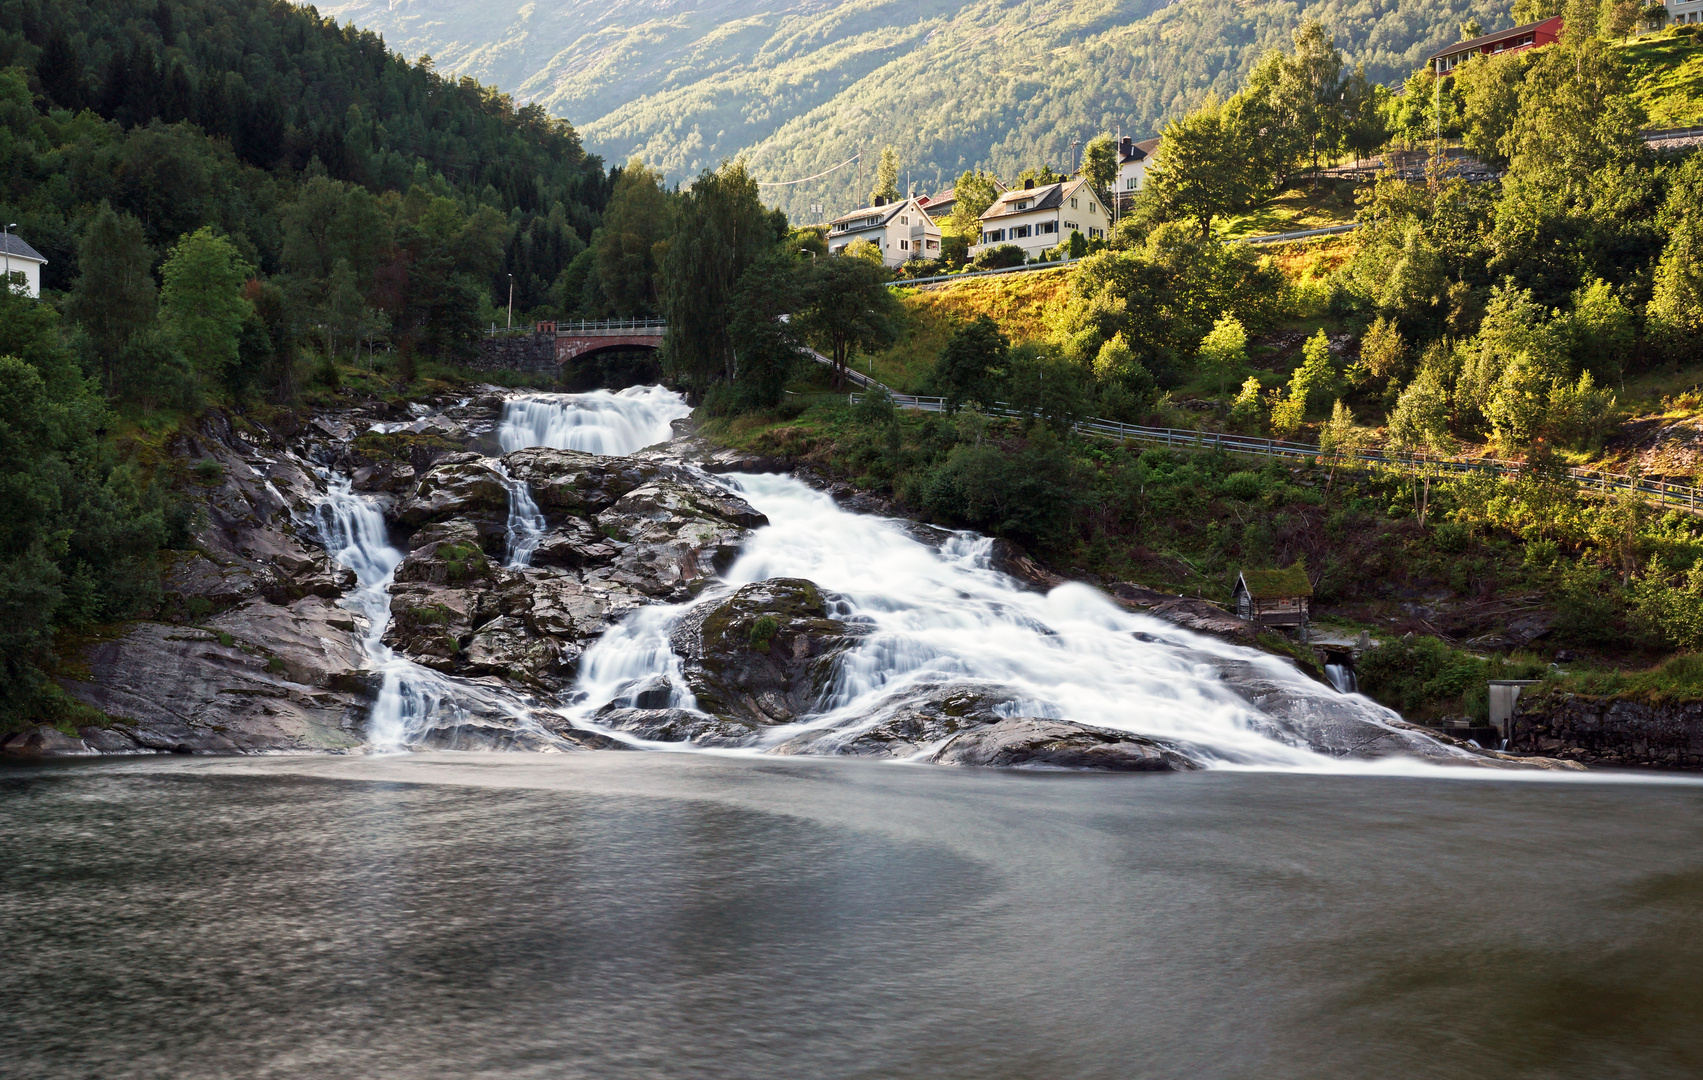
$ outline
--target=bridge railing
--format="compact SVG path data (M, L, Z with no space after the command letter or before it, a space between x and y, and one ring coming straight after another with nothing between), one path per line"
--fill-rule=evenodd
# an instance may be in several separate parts
M611 334L615 333L660 334L666 329L666 321L658 318L631 318L625 319L585 320L572 322L560 321L556 323L557 336L570 336L578 334Z
M1245 455L1291 459L1327 459L1346 466L1381 466L1408 469L1433 469L1443 473L1513 476L1526 472L1526 465L1492 458L1464 459L1370 449L1349 449L1331 452L1309 443L1197 430L1139 426L1097 418L1087 418L1075 424L1073 429L1085 435L1201 451L1214 448ZM1565 474L1587 491L1629 493L1668 508L1694 513L1703 512L1703 487L1599 470L1568 468ZM944 397L892 394L896 406L928 412L946 411ZM1033 413L999 402L990 411L1002 415L1025 416ZM863 395L851 394L848 399L855 406Z

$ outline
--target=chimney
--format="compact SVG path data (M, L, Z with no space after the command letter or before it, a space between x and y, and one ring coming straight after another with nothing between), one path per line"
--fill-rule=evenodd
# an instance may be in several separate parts
M872 205L875 207L882 207L885 203L885 199L880 196L876 196L873 200Z
M1032 178L1024 180L1024 190L1032 190L1035 186L1035 182Z
M1121 156L1128 157L1132 155L1133 151L1133 143L1134 141L1132 137L1122 137L1120 144L1120 148Z

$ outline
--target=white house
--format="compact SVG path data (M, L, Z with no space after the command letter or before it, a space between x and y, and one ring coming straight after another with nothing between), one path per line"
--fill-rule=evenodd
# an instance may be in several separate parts
M1683 24L1696 24L1703 20L1703 0L1663 0L1664 5L1667 9L1670 24L1676 25Z
M861 208L831 221L827 240L831 254L840 255L848 245L857 240L866 240L880 248L885 264L894 268L913 258L939 258L941 230L915 197L886 203L878 199L873 206Z
M48 261L42 255L16 235L0 233L0 272L4 272L4 281L15 287L16 281L15 275L22 274L26 291L33 298L39 298L41 282L41 268Z
M1068 239L1074 230L1090 240L1108 236L1111 220L1108 209L1086 180L1078 178L1038 187L1026 180L1024 188L1005 191L981 216L980 242L970 247L969 255L973 258L988 249L1008 244L1020 247L1028 258L1032 258Z
M1157 137L1138 142L1126 136L1119 143L1119 170L1116 182L1117 195L1121 198L1134 194L1144 185L1149 167L1154 163L1157 149L1161 140Z

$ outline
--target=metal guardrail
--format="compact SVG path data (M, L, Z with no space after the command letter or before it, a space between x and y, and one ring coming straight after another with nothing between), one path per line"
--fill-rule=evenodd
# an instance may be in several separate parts
M1086 435L1201 451L1216 448L1237 454L1294 459L1316 459L1327 456L1344 465L1381 465L1408 469L1429 467L1456 474L1518 475L1526 471L1523 463L1486 459L1471 460L1419 454L1398 454L1372 449L1356 449L1330 453L1313 444L1196 430L1147 427L1088 417L1073 427ZM1596 470L1569 468L1566 475L1588 490L1600 492L1628 492L1657 502L1660 506L1694 513L1703 512L1703 488ZM895 405L927 412L945 412L945 398L894 394ZM1024 416L1033 414L998 402L992 412L1004 415ZM848 399L854 405L862 396L853 393Z
M1651 129L1640 132L1641 139L1646 142L1653 142L1668 139L1677 139L1698 137L1703 139L1703 127L1689 127L1685 128L1659 129Z
M864 388L879 387L886 389L891 394L891 390L877 381L871 376L857 371L848 365L845 373L849 381ZM835 364L831 358L819 353L812 349L805 348L805 352L817 362L833 368Z
M1346 233L1359 227L1358 221L1345 224L1321 228L1242 238L1231 238L1230 242L1238 242L1252 244L1272 243Z
M911 279L896 279L888 283L888 288L900 288L925 284L952 282L974 278L1007 274L1061 269L1078 260L1066 258L1057 261L1000 268L991 270L973 271Z
M898 279L888 282L888 287L893 289L954 282L990 276L1061 269L1081 260L1065 259L1056 261L981 271L973 271L911 279ZM1227 238L1226 242L1256 244L1275 243L1349 232L1359 227L1358 221L1345 224L1315 229L1248 237Z

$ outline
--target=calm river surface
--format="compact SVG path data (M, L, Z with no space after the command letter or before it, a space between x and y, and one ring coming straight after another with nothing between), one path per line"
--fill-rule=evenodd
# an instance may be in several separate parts
M293 1078L1127 1078L1696 1077L1703 1074L1703 787L1682 783L1534 782L1220 772L1172 777L991 773L867 763L603 753L108 762L0 771L0 1074L6 1077Z

